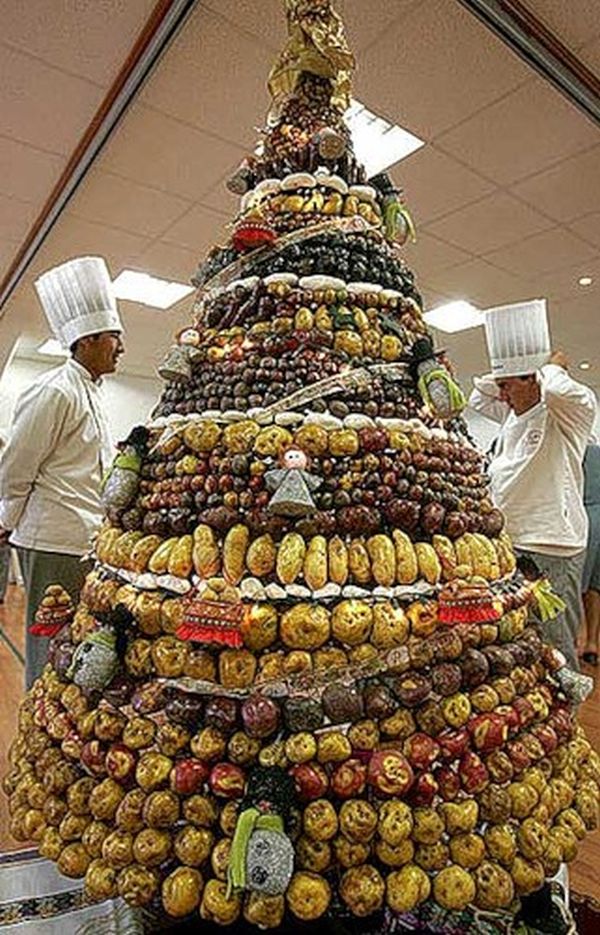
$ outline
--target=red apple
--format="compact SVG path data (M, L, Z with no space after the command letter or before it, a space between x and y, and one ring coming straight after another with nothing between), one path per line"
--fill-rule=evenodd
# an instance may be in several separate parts
M506 746L506 751L511 761L516 772L520 772L531 765L531 758L521 739L514 739L516 740L509 741Z
M137 763L137 758L133 751L123 743L113 743L106 754L105 763L106 772L112 779L124 784L130 781L134 776Z
M464 791L470 794L481 792L489 783L489 774L487 768L481 758L475 753L471 751L466 751L461 758L459 766L459 775L462 787Z
M357 758L352 758L343 762L336 767L331 777L331 789L336 796L346 799L361 795L365 788L367 773L367 766Z
M83 746L81 752L81 761L86 770L94 775L99 776L106 775L105 758L106 760L106 749L97 739L93 739L86 742Z
M450 766L445 765L437 768L434 772L434 776L439 788L439 793L444 800L450 801L456 798L460 789L460 781L458 775Z
M414 776L411 766L404 755L392 748L376 751L372 756L369 762L367 773L367 781L379 794L394 796L404 796L413 783Z
M424 732L415 732L404 741L403 751L409 762L413 768L421 770L428 770L439 757L441 752L439 743Z
M468 726L473 744L477 750L487 753L496 748L503 746L508 736L508 726L504 718L495 713L483 713L471 719Z
M520 728L521 724L519 715L513 705L506 704L498 706L495 710L494 713L503 717L508 728L509 736L515 734Z
M409 792L409 798L412 805L419 806L426 806L431 805L435 796L439 791L439 786L437 781L432 772L422 772L417 776L415 781Z
M180 795L190 795L198 792L204 783L208 778L210 773L210 768L200 760L192 757L177 760L171 771L169 779L171 790Z
M214 794L228 799L241 798L245 790L245 773L241 768L233 764L223 762L215 765L210 772L209 783L211 790Z
M531 702L524 696L517 696L511 704L519 717L521 727L525 727L535 719L536 715L535 709Z
M299 797L305 801L315 799L322 797L326 794L329 782L327 774L321 765L312 761L293 766L289 771L294 780ZM342 765L354 762L351 760Z
M436 739L440 746L443 759L452 760L459 758L469 747L470 741L468 730L463 727L457 730L444 730Z
M537 738L546 754L552 753L558 747L558 737L556 732L552 726L547 722L533 727L531 733Z

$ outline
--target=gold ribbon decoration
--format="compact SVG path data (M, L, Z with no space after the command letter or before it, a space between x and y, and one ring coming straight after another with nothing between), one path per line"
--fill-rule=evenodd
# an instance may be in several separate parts
M268 80L268 88L273 100L273 111L277 113L284 101L294 93L301 74L307 72L330 80L332 84L331 103L343 113L349 108L351 96L351 73L355 66L354 56L349 48L341 18L332 7L331 0L284 0L288 27L288 41L273 65Z

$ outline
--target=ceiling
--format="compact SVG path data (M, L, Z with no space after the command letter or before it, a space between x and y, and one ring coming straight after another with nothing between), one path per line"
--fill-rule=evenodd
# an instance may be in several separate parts
M369 0L367 16L365 0L338 0L358 62L354 95L371 109L421 137L426 145L396 166L392 174L404 190L417 224L418 240L405 251L429 307L453 297L466 297L482 307L534 296L549 297L553 340L575 360L590 359L593 365L585 378L600 390L600 349L597 309L600 292L600 130L520 60L455 0ZM114 276L126 266L186 281L209 246L223 237L237 200L224 189L224 180L252 145L268 106L265 77L285 34L282 0L200 0L123 118L6 305L0 326L23 335L20 353L29 354L46 332L31 283L40 271L71 256L93 252L106 256ZM4 274L151 12L152 0L14 0L3 5L3 30L0 53L0 274ZM596 0L526 0L527 5L588 67L600 75L600 19ZM165 313L122 302L128 333L125 369L134 374L151 375L173 332L187 319L190 299ZM481 328L444 338L464 378L486 366ZM576 282L581 275L593 276L594 284L584 289Z

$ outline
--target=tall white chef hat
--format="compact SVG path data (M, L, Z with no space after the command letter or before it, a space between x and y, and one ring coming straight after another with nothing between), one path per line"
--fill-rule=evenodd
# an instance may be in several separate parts
M492 377L497 378L523 375L534 372L546 362L550 354L550 340L545 299L536 299L509 305L500 306L488 309L484 313L484 326Z
M35 287L50 327L55 336L64 347L68 348L79 338L106 331L123 331L109 273L106 263L102 257L81 257L66 262L46 272L36 280Z

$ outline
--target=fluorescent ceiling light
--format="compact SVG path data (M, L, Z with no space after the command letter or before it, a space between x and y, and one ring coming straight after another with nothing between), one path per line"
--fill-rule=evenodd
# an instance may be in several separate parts
M53 338L49 338L36 349L38 354L47 356L68 357L68 351L61 345L59 341Z
M121 272L112 283L117 298L133 301L156 308L166 309L194 291L194 287L189 285L163 279L141 272L126 269Z
M578 281L578 285L585 287L591 285L593 281L592 277L588 276L582 276Z
M458 300L440 306L425 313L423 317L428 324L442 331L452 333L483 325L483 313L470 303L463 300Z
M360 102L353 100L345 116L346 123L351 131L357 160L364 165L369 178L385 170L423 146L424 142L398 125L394 125L369 110Z
M579 364L579 368L583 370L589 370L591 366L591 364L589 360L582 360Z

